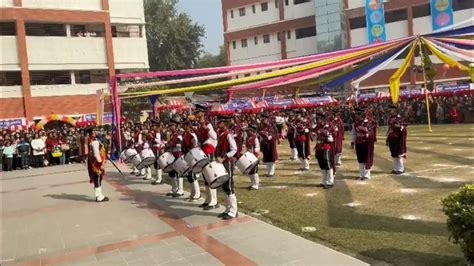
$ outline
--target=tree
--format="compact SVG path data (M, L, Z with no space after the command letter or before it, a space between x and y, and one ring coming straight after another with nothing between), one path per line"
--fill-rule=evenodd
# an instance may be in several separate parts
M227 65L226 64L226 57L225 50L224 45L220 46L220 53L217 55L213 55L209 53L204 54L200 59L198 62L197 67L200 68L218 67Z
M193 22L189 15L185 13L179 13L176 8L177 0L145 0L144 4L145 12L145 17L147 24L147 38L150 69L152 71L186 69L191 68L195 66L202 52L202 39L205 34L205 30L203 26Z

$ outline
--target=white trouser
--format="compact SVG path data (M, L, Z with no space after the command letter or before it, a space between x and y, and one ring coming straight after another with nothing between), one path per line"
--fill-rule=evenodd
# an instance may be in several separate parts
M230 194L232 195L226 195L226 199L227 203L225 212L230 216L232 217L236 217L238 210L237 203L237 199L235 194Z
M291 149L291 159L296 159L294 160L298 159L298 153L296 148L292 148L294 149Z
M190 198L193 199L199 199L201 196L199 185L199 184L198 180L194 180L192 184L191 185L191 191Z
M336 165L342 165L342 154L340 153L336 154L335 157Z
M359 163L359 167L360 177L367 178L365 179L370 179L371 177L371 169L366 169L365 164L366 163Z
M300 161L302 165L302 168L306 170L309 170L309 163L308 159L304 158L306 159L301 159L300 157Z
M145 170L145 179L148 180L152 179L152 176L151 167L147 167L143 170Z
M137 166L133 166L133 172L134 174L138 174L141 172L135 167Z
M143 168L139 171L140 175L141 176L145 176L146 174L146 168Z
M256 174L250 175L251 185L252 188L257 189L259 188L259 176L257 172Z
M267 176L268 175L274 175L275 173L275 163L273 162L269 162L265 163L266 165Z
M161 169L157 169L157 176L155 180L154 181L154 182L159 183L163 182L162 181L162 177L163 171Z
M174 177L176 178L171 178L171 192L173 193L177 193L178 189L178 178Z
M322 182L320 182L324 185L334 185L334 176L333 169L328 169L330 170L321 170L322 176Z
M104 199L106 197L102 194L102 190L101 187L96 187L98 188L94 188L95 195L97 199L98 200L100 201Z
M177 189L176 193L179 194L183 194L184 192L184 188L183 184L184 180L183 178L177 178L178 180L177 185Z
M398 156L398 157L391 158L393 159L393 170L399 172L404 172L404 158L402 156Z
M210 206L215 206L217 203L217 190L215 189L210 188L209 186L205 186L206 194L206 196L205 203L209 205Z

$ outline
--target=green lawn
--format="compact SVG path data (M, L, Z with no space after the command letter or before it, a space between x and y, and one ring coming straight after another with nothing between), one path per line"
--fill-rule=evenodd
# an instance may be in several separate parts
M316 187L320 180L320 173L316 160L312 159L311 172L298 172L299 162L289 161L289 149L286 142L279 145L280 159L275 178L263 178L264 169L262 165L260 171L262 187L259 191L249 191L245 189L249 184L248 178L239 174L236 179L237 194L240 205L240 210L313 241L321 243L350 254L370 263L388 263L398 265L461 265L465 263L458 246L449 242L445 222L446 218L441 209L440 199L467 183L473 183L474 169L474 125L434 125L432 133L428 133L427 126L410 126L408 140L408 159L406 163L407 174L400 176L389 175L392 164L388 149L385 145L385 129L380 129L376 149L372 181L362 182L354 179L358 174L355 152L349 149L350 135L347 133L343 155L343 166L338 170L335 189L325 190ZM302 232L302 227L316 227L314 232Z

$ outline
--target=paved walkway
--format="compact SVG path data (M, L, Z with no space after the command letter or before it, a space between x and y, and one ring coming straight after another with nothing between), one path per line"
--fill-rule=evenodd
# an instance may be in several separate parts
M204 211L197 207L198 203L189 203L180 199L173 199L163 195L170 190L168 185L153 186L142 180L130 176L124 177L108 167L108 174L103 190L112 201L105 203L94 203L92 186L88 182L88 178L84 166L77 164L68 166L1 173L1 225L2 230L1 243L0 265L224 265L367 265L359 260L297 236L251 217L243 215L232 221L223 221L215 216L224 210Z

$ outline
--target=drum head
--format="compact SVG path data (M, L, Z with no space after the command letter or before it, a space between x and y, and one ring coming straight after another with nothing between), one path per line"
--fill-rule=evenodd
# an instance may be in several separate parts
M220 177L219 177L213 181L210 185L211 188L214 189L221 187L223 184L227 182L230 178L228 174L225 175Z
M244 174L247 174L251 172L259 163L259 161L257 161L251 164L251 165L246 168L248 169L245 169Z
M156 159L155 157L146 157L148 158L144 158L141 163L142 164L147 167L153 165L155 163Z
M202 159L202 160L198 162L194 165L192 169L193 173L198 173L202 172L203 168L209 163L208 159Z

